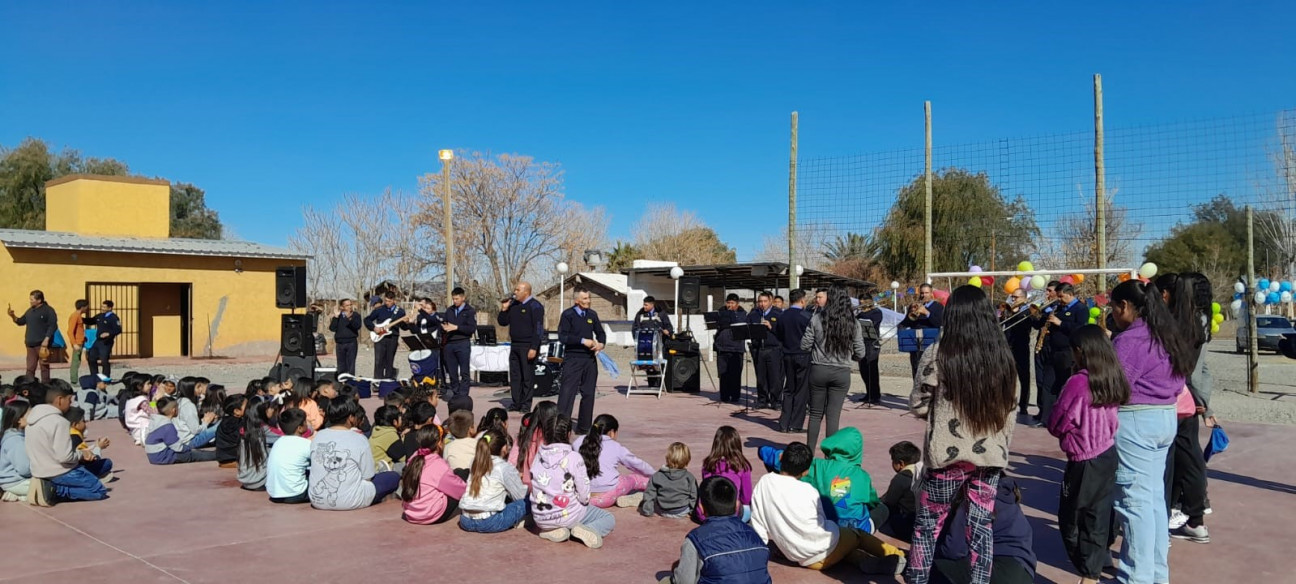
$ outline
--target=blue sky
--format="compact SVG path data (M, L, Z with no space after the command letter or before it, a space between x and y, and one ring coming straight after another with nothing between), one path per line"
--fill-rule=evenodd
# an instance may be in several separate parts
M625 237L648 201L668 201L695 211L748 259L786 223L788 114L800 110L802 157L921 147L923 99L935 103L938 142L956 143L1091 128L1091 74L1103 73L1109 126L1267 111L1291 106L1296 92L1296 36L1289 33L1296 5L1286 2L1144 4L1140 3L905 3L900 7L876 7L864 2L624 3L357 3L6 2L0 9L0 144L12 146L28 135L128 162L135 172L195 183L208 191L208 204L244 239L283 245L307 203L327 205L345 193L378 193L387 186L414 190L418 174L437 170L436 149L448 147L522 153L564 165L567 196L588 205L604 205L612 216L611 238Z

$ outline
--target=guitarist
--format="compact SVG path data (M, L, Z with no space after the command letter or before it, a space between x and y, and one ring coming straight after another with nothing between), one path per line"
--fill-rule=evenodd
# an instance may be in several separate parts
M455 287L451 293L453 305L442 316L442 326L446 342L443 353L445 357L445 369L449 381L447 390L455 396L465 396L469 395L471 340L476 331L476 310L466 302L466 294L463 288Z
M374 379L396 379L397 373L394 362L400 336L396 332L406 318L406 312L396 304L395 293L388 291L382 294L382 305L373 310L363 320L365 327L369 330L379 335L386 335L374 343Z
M355 363L358 346L357 340L362 324L360 316L354 311L354 302L350 299L343 299L329 324L329 330L334 333L335 349L337 356L337 375L345 374L355 376Z
M509 409L518 412L530 412L534 386L535 362L540 344L547 340L544 325L544 306L532 296L532 286L526 282L515 283L513 295L501 302L497 324L509 327L510 335L509 374L512 402Z

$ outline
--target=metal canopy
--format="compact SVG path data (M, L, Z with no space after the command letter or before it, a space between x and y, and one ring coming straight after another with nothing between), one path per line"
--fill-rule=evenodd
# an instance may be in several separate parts
M786 288L788 284L788 264L777 262L754 262L734 264L690 266L679 266L684 272L684 277L698 277L702 285L714 288L760 290L779 288ZM839 285L858 291L876 286L870 282L809 269L804 269L800 278L800 287L809 290ZM669 278L672 267L635 268L624 271Z

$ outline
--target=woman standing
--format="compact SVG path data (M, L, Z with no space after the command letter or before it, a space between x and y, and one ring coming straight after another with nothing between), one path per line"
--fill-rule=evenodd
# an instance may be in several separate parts
M1016 402L1017 377L1013 358L986 293L973 286L961 286L952 293L944 313L942 338L921 356L909 405L913 414L927 423L924 459L926 472L920 497L905 582L912 584L927 584L937 543L953 502L966 492L968 507L969 540L973 584L989 584L993 559L993 512L999 478L1008 461Z
M1130 385L1130 400L1119 409L1116 444L1119 460L1116 476L1117 491L1115 505L1124 533L1120 557L1118 581L1123 583L1150 584L1170 581L1168 563L1168 512L1165 501L1164 474L1168 452L1177 432L1175 404L1177 395L1194 369L1197 356L1191 335L1186 333L1170 313L1158 288L1153 284L1130 280L1117 286L1111 293L1112 314L1117 327L1124 330L1114 338L1113 345Z
M853 366L867 355L860 325L856 319L850 298L844 287L834 286L828 291L825 307L815 313L801 341L801 349L811 353L811 366L809 372L810 400L807 443L813 453L817 445L821 422L827 417L825 438L837 433L842 406L850 387Z

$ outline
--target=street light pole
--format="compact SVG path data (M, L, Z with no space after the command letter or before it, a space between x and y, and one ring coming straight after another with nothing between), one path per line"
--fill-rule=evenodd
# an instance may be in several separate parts
M452 220L452 197L450 165L455 154L452 149L441 149L438 154L442 164L443 208L443 216L446 245L445 291L445 307L449 307L453 305L452 292L454 285L454 276L455 254L454 236Z

